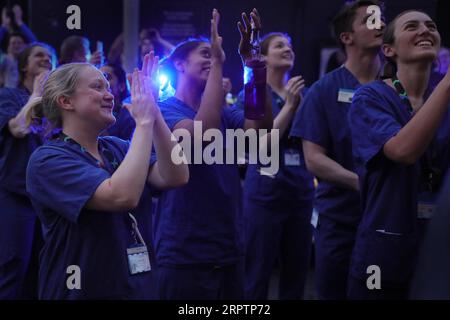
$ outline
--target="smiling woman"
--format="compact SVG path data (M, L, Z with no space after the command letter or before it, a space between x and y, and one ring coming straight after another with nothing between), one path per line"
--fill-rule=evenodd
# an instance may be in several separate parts
M376 81L360 88L354 96L349 118L352 135L354 159L359 173L363 214L359 228L351 263L348 296L354 299L407 299L411 277L415 268L416 256L429 220L433 216L435 200L441 186L442 177L450 163L448 144L450 137L450 69L432 93L428 84L433 61L437 58L441 40L436 25L428 15L415 9L400 13L388 26L384 38L383 53L394 68L391 78L384 81ZM369 267L377 266L381 272L381 290L369 290L366 285Z
M28 122L48 120L50 128L59 128L60 132L33 153L27 168L27 190L43 224L45 244L42 250L39 274L39 299L150 299L155 297L153 242L151 232L151 189L156 188L161 189L179 186L186 183L189 175L187 166L183 164L175 165L170 160L170 153L178 144L171 141L171 135L156 105L149 80L156 69L157 58L152 53L145 57L142 71L135 71L132 76L132 103L127 107L137 126L131 142L114 137L99 137L100 132L115 122L113 114L114 98L110 91L109 83L98 69L88 63L75 63L63 65L50 74L43 89L42 97L35 100L27 115ZM74 267L81 272L80 287L78 291L66 284L67 271ZM151 152L153 144L156 152Z
M158 261L160 268L158 274L161 299L239 299L243 297L243 276L241 214L241 189L238 167L236 163L229 165L221 163L194 163L190 165L192 177L186 186L165 192L160 196L156 217L158 223L155 230ZM214 9L212 13L211 26L211 40L191 39L178 45L164 62L165 69L172 71L171 79L176 79L176 95L159 103L161 111L169 127L175 135L183 132L193 140L195 144L208 129L214 129L222 137L226 136L225 130L230 129L270 128L272 122L271 111L266 113L267 117L261 121L252 122L244 118L242 110L233 107L223 108L225 93L223 87L223 67L225 56L222 46L222 38L218 33L219 13ZM239 23L242 37L240 51L243 60L248 59L250 51L250 21L245 13L242 20L247 21L246 27ZM255 8L250 17L260 23L258 14ZM202 125L200 130L196 130L199 120Z

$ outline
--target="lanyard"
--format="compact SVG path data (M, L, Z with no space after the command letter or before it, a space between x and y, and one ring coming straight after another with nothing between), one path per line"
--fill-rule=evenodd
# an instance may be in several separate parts
M392 78L392 82L399 96L407 107L407 111L412 115L414 112L413 108L410 102L406 91L402 85L399 79L395 76Z
M76 141L63 132L61 132L58 137L58 140L66 142L79 148L83 154L85 154L92 160L100 167L106 170L112 174L119 165L119 163L112 152L103 146L99 142L100 150L100 155L103 160L108 160L103 162L106 164L102 166L102 163L88 152L87 150Z
M139 244L139 240L141 244L145 245L145 242L138 228L138 224L136 218L129 212L128 214L132 221L132 235L134 239L135 243L135 244Z

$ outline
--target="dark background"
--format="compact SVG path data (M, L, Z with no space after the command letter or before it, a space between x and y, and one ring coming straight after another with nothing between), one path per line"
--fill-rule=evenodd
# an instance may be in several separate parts
M296 58L294 74L302 74L309 85L318 79L321 47L335 46L329 30L329 20L345 1L341 0L219 0L141 0L140 17L140 27L155 27L160 29L162 36L175 43L182 38L174 36L174 32L196 35L209 35L211 10L215 7L221 12L219 31L224 40L224 47L227 57L224 74L232 79L234 92L239 91L242 85L242 73L240 61L237 51L239 36L236 25L242 11L249 12L253 7L257 7L262 17L263 32L279 31L286 32L292 37ZM19 3L24 11L24 17L40 41L48 42L58 50L63 38L75 34L86 35L94 46L97 40L104 41L106 53L115 38L122 30L122 20L123 0L10 0L11 3ZM450 0L385 0L387 22L404 9L423 9L437 22L443 41L443 45L450 46ZM66 25L66 8L74 3L81 8L81 30L67 30ZM172 20L175 13L184 13L185 20ZM9 1L0 0L0 8Z

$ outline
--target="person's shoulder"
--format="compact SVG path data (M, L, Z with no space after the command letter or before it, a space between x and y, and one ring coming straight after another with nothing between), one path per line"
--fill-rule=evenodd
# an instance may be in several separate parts
M4 88L0 88L0 97L2 98L9 97L13 97L18 94L19 94L19 89L15 88L3 87Z
M170 97L164 100L158 101L158 104L161 110L166 109L172 109L177 106L180 105L179 100L174 97Z
M397 93L386 83L382 80L376 80L358 88L353 97L351 108L352 112L361 113L367 113L373 112L373 108L378 112L382 112L380 111L391 113L396 107L399 102Z
M20 104L27 100L29 98L29 94L25 89L21 88L16 88L2 87L4 88L0 88L0 103L10 101L8 102L14 101ZM19 106L22 107L22 105Z
M339 82L345 76L346 70L342 67L341 67L327 73L320 79L316 82L319 85L325 89L326 89L331 86L335 87L337 82Z
M335 91L339 89L340 84L342 81L344 71L343 68L338 68L324 75L318 80L311 85L306 91L307 95L321 97L328 97L332 91Z
M30 157L29 166L33 167L34 165L38 166L42 164L49 165L53 159L60 158L72 159L76 159L76 157L70 150L70 149L65 147L64 144L57 141L48 141L44 144L35 149L35 150Z
M175 125L180 121L184 119L189 119L191 120L195 118L196 112L195 110L180 100L175 97L171 97L163 101L159 102L159 106L163 117L171 130L172 130Z
M360 96L370 97L376 99L378 99L387 96L390 90L391 91L389 87L384 81L380 80L376 80L369 83L363 85L358 88L355 93L355 98L362 97Z
M71 154L70 150L65 142L60 141L56 139L51 139L53 140L48 140L42 145L35 149L32 156L40 156L48 154L48 155L67 154Z

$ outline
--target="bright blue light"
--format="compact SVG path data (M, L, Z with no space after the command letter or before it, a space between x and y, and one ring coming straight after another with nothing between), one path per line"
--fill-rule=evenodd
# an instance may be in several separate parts
M175 91L173 87L172 87L170 83L169 78L166 74L160 73L158 77L159 84L160 88L159 93L159 98L160 100L164 100L174 95Z
M159 75L159 80L160 88L163 89L165 88L168 83L168 77L166 75L162 74Z

